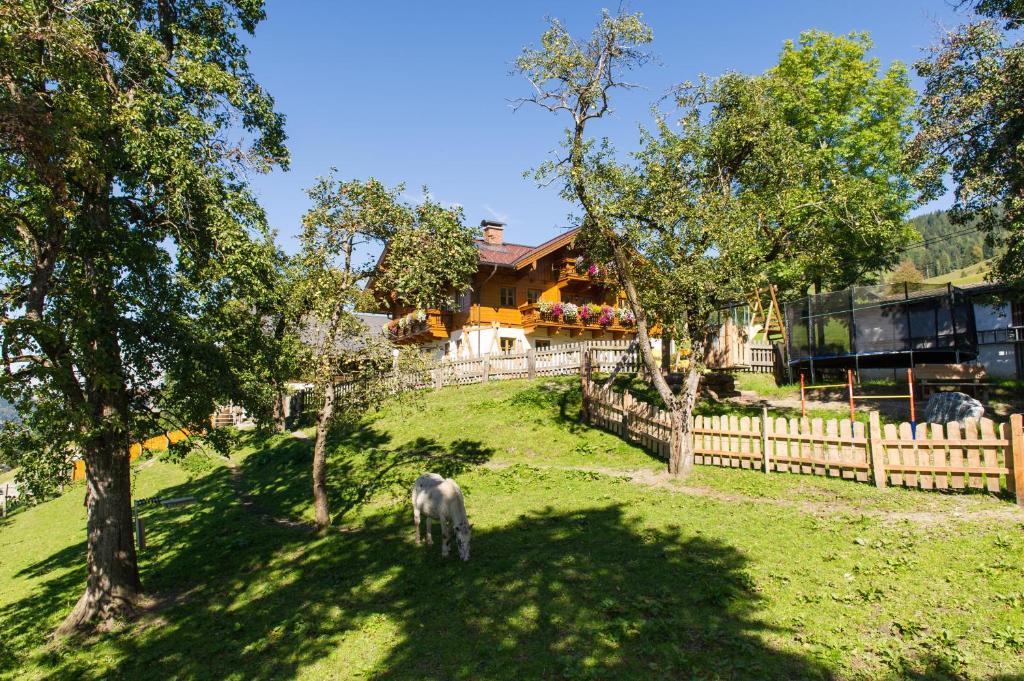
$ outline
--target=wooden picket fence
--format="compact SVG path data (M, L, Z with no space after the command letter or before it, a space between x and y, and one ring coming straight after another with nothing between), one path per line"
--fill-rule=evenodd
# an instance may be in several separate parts
M910 423L881 425L878 412L871 413L868 425L846 419L835 420L770 418L765 409L760 417L714 416L695 416L691 427L695 464L836 477L861 482L872 482L880 488L889 485L925 489L983 489L996 494L1004 489L1015 495L1019 504L1024 505L1024 416L1016 413L1008 423L998 424L983 418L977 423L919 424L915 439ZM584 413L589 423L616 434L663 458L669 455L670 424L668 412L634 398L628 391L620 393L586 381Z

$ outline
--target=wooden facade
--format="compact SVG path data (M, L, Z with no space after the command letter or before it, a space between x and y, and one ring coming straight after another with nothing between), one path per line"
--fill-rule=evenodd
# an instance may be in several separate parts
M577 267L577 258L582 255L574 246L575 229L535 247L505 242L503 224L485 221L482 225L485 237L477 241L481 260L469 292L461 297L453 310L429 310L422 312L396 307L387 311L392 315L391 334L397 343L438 348L445 357L462 358L507 352L521 352L590 339L628 340L636 334L633 324L618 317L600 323L597 317L572 321L541 313L545 303L571 303L579 306L590 304L625 310L624 296L605 272L590 272ZM397 323L404 315L406 319L400 328Z

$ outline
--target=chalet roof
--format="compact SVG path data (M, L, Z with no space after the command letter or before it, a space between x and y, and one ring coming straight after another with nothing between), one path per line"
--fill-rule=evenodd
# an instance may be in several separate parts
M505 266L512 266L520 258L532 251L534 247L525 245L508 243L496 244L489 243L482 239L476 239L475 243L479 252L481 264Z
M528 265L532 262L551 253L560 248L571 243L578 231L578 227L559 235L537 246L531 246L510 243L494 244L489 243L482 239L475 240L480 256L481 264L515 268L520 269Z

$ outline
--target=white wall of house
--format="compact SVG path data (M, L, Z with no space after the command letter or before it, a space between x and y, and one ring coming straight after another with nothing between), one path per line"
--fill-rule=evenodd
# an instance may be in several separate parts
M449 339L421 346L422 351L437 359L445 358L451 360L477 357L481 355L490 355L501 354L503 345L508 352L520 352L547 347L552 348L562 345L594 340L592 331L583 331L577 336L571 336L565 331L551 337L542 332L527 334L522 328L510 327L495 328L489 325L453 330ZM653 339L652 346L660 357L661 339ZM607 340L609 336L603 335L596 340Z
M1005 301L975 301L973 304L979 343L979 356L976 363L984 366L988 375L997 378L1012 378L1016 376L1018 364L1017 353L1022 351L1018 344L1004 341L1001 332L1011 327L1012 323L1011 304Z

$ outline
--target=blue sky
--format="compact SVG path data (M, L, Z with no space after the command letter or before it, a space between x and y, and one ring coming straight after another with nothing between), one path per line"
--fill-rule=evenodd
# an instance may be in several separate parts
M425 184L437 200L462 204L469 224L489 217L506 221L506 240L536 245L565 227L573 207L560 199L555 188L539 188L522 174L547 158L556 148L566 121L538 109L511 110L508 100L527 93L529 87L521 77L509 75L510 63L526 44L534 44L545 27L545 16L559 17L577 35L588 33L605 2L349 2L268 0L268 18L250 40L252 69L286 115L292 169L254 178L253 185L286 249L293 252L295 235L308 202L303 190L333 166L346 178L376 177L389 184L406 183L409 198L416 198ZM610 136L621 151L635 145L637 126L650 122L649 106L675 83L728 71L761 72L775 63L783 42L812 27L833 32L867 31L875 43L874 53L885 65L896 59L912 64L942 29L963 21L948 0L860 0L853 2L821 0L793 2L631 2L629 9L642 12L656 35L652 50L660 62L642 69L633 79L646 87L619 97L614 118L594 126L594 134Z

